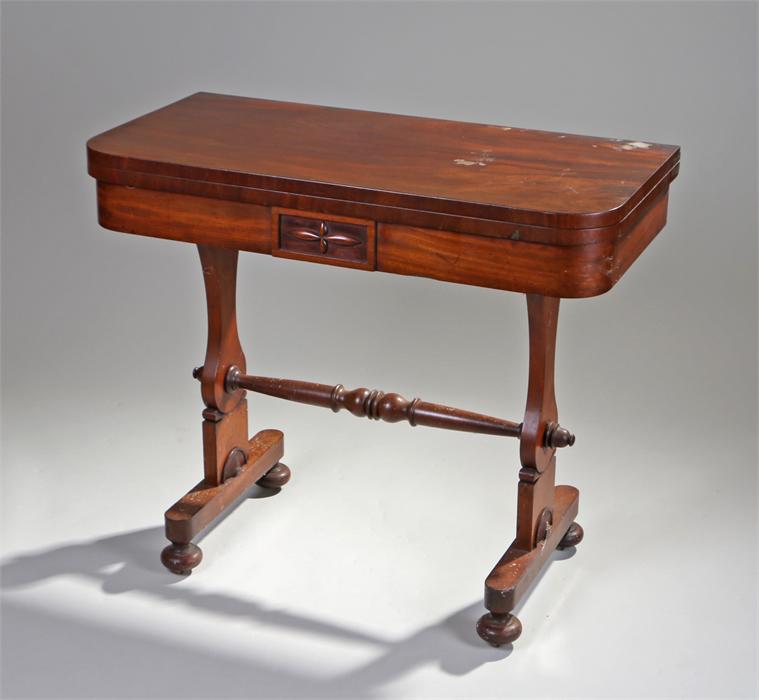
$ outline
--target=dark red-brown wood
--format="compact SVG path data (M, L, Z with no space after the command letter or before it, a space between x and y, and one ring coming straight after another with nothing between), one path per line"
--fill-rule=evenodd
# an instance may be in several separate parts
M98 180L100 223L112 229L352 267L430 277L442 280L558 297L587 297L607 292L665 224L668 187L678 172L679 148L640 141L589 137L500 126L482 125L199 93L89 140L89 171ZM285 209L290 216L366 226L366 242L349 246L351 234L330 247L325 235L306 241L309 228L300 228L303 237L282 236L280 212Z
M484 125L205 93L197 93L91 139L88 144L90 172L100 179L105 170L157 175L176 182L182 180L307 195L414 210L559 228L580 229L613 225L623 219L679 161L679 148L637 141L530 130L514 126Z
M545 436L548 426L558 422L558 412L555 394L554 381L555 352L559 307L559 299L537 295L527 294L530 357L527 400L520 443L520 459L523 468L541 473L545 470L553 457L554 449L546 443Z
M375 226L373 221L333 215L323 215L317 212L272 208L272 254L277 256L368 270L375 270L376 245Z
M241 465L236 475L220 484L215 485L204 479L167 510L165 516L167 538L176 544L187 544L217 518L228 507L278 464L284 452L284 438L282 432L277 430L265 430L260 432L250 440L246 446L246 462Z
M556 298L527 294L529 340L529 374L526 407L520 438L520 459L522 467L519 474L516 537L512 544L488 577L485 586L485 604L489 612L478 621L477 630L483 639L496 646L514 641L521 632L521 624L511 612L554 548L577 545L582 538L582 528L572 522L577 515L579 492L571 486L555 486L556 462L554 437L559 429L554 381L555 353L560 301Z
M555 487L553 498L554 510L554 521L540 547L521 548L515 540L487 577L485 585L485 605L492 613L503 614L510 613L518 603L553 551L558 548L564 537L568 532L577 514L579 502L579 491L571 486L560 485Z
M113 230L203 244L208 244L317 262L424 277L472 285L560 297L588 297L606 292L615 284L666 222L667 191L662 187L648 209L640 207L617 227L614 238L575 245L551 245L523 239L525 227L515 227L510 238L504 238L382 223L374 230L369 228L365 262L342 261L319 253L278 251L278 210L251 204L100 183L98 187L99 216L102 225ZM313 219L317 214L311 211L302 213ZM336 214L323 214L325 218L335 218ZM363 218L349 221L368 223Z
M360 388L348 392L342 385L330 385L304 381L245 375L234 367L227 377L227 386L231 391L240 388L276 397L311 405L329 408L335 412L346 410L356 416L393 423L405 421L414 426L424 426L484 434L519 437L521 432L521 424L515 422L416 399L408 400L398 394ZM557 437L564 437L569 431L557 431ZM571 443L564 440L562 447Z
M291 470L282 463L282 432L266 429L248 441L246 389L382 420L520 437L520 460L516 538L485 581L485 604L489 611L476 626L481 637L495 646L515 641L522 627L512 611L555 549L576 546L584 532L575 521L580 494L572 486L556 486L556 448L572 444L575 436L559 426L554 384L555 349L560 298L602 295L616 283L666 224L669 187L679 170L680 148L635 140L611 139L451 121L198 93L99 135L88 142L88 171L96 178L99 222L108 229L198 244L204 276L208 317L208 340L204 364L196 372L205 406L203 414L204 479L166 512L167 546L161 557L166 568L185 575L201 562L202 552L192 540L236 503L253 483L276 489L288 482ZM239 250L310 262L414 276L527 293L529 328L529 379L524 421L520 424L382 392L247 375L234 304Z
M198 246L205 287L208 327L205 363L193 373L201 385L201 393L205 406L202 427L204 463L204 478L165 513L166 536L172 543L162 551L161 560L168 569L177 574L186 575L202 561L202 550L190 540L220 517L224 510L234 506L244 492L258 482L267 487L281 486L290 478L289 468L278 464L283 454L283 434L276 430L263 430L249 441L247 403L243 390L227 390L226 377L231 366L245 367L245 360L237 330L236 305L236 281L238 254L236 250L203 244Z

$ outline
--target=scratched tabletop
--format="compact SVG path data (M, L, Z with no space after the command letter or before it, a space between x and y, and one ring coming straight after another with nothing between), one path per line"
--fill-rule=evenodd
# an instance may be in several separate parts
M663 179L679 165L679 147L615 138L603 138L534 130L505 125L487 125L204 93L197 93L94 137L88 144L90 172L97 177L105 172L129 171L155 175L175 181L171 188L176 190L183 179L375 204L488 219L578 228L608 226L618 223Z

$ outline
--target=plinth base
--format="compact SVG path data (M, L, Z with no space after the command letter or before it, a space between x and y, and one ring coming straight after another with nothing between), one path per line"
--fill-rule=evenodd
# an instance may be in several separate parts
M168 510L165 515L166 536L172 543L164 549L161 555L161 561L171 571L179 575L187 575L202 561L202 552L199 547L191 542L194 537L220 518L227 509L237 505L241 496L256 483L270 488L283 486L290 478L290 469L279 462L284 452L284 437L282 432L277 430L263 430L249 440L246 462L239 467L236 474L217 485L210 485L203 479Z
M579 493L576 488L564 485L555 487L552 523L546 530L546 537L531 550L521 549L512 544L487 577L485 584L485 606L490 612L481 618L477 626L478 633L485 641L496 646L514 641L521 632L521 623L511 613L539 573L554 550L578 544L582 538L582 528L573 521L578 514Z

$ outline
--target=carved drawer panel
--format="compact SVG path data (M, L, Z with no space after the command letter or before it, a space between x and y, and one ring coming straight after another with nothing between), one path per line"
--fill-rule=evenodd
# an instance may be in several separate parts
M277 256L293 258L371 270L375 269L375 225L373 221L285 209L274 208L273 213L273 240L272 253Z

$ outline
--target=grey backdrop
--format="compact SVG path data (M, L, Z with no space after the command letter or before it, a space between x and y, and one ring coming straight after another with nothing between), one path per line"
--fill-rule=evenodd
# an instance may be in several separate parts
M3 685L8 697L299 697L559 695L590 696L750 696L756 691L757 373L757 7L755 3L69 3L2 4L2 121ZM514 515L517 451L512 443L362 422L264 399L254 399L251 427L284 427L294 479L288 491L236 513L208 538L207 561L190 580L176 584L157 565L162 511L200 476L199 395L189 369L202 360L205 338L201 274L192 246L107 232L96 225L94 182L86 175L85 140L94 134L198 90L677 144L682 147L681 173L671 188L669 224L615 289L600 298L562 303L557 368L560 415L579 437L573 450L561 453L560 480L579 485L586 540L571 561L553 563L522 617L526 633L511 653L479 646L473 634L482 581L509 542ZM518 419L523 407L526 376L526 313L520 295L243 255L240 270L240 326L249 366L258 373L378 387ZM287 519L253 575L236 579L235 568L249 566L270 517ZM363 628L385 636L378 655L359 659ZM295 586L291 558L310 561L308 595ZM321 632L347 644L308 647L303 639ZM242 629L229 614L239 609L258 626ZM501 534L485 534L493 522L504 522Z

